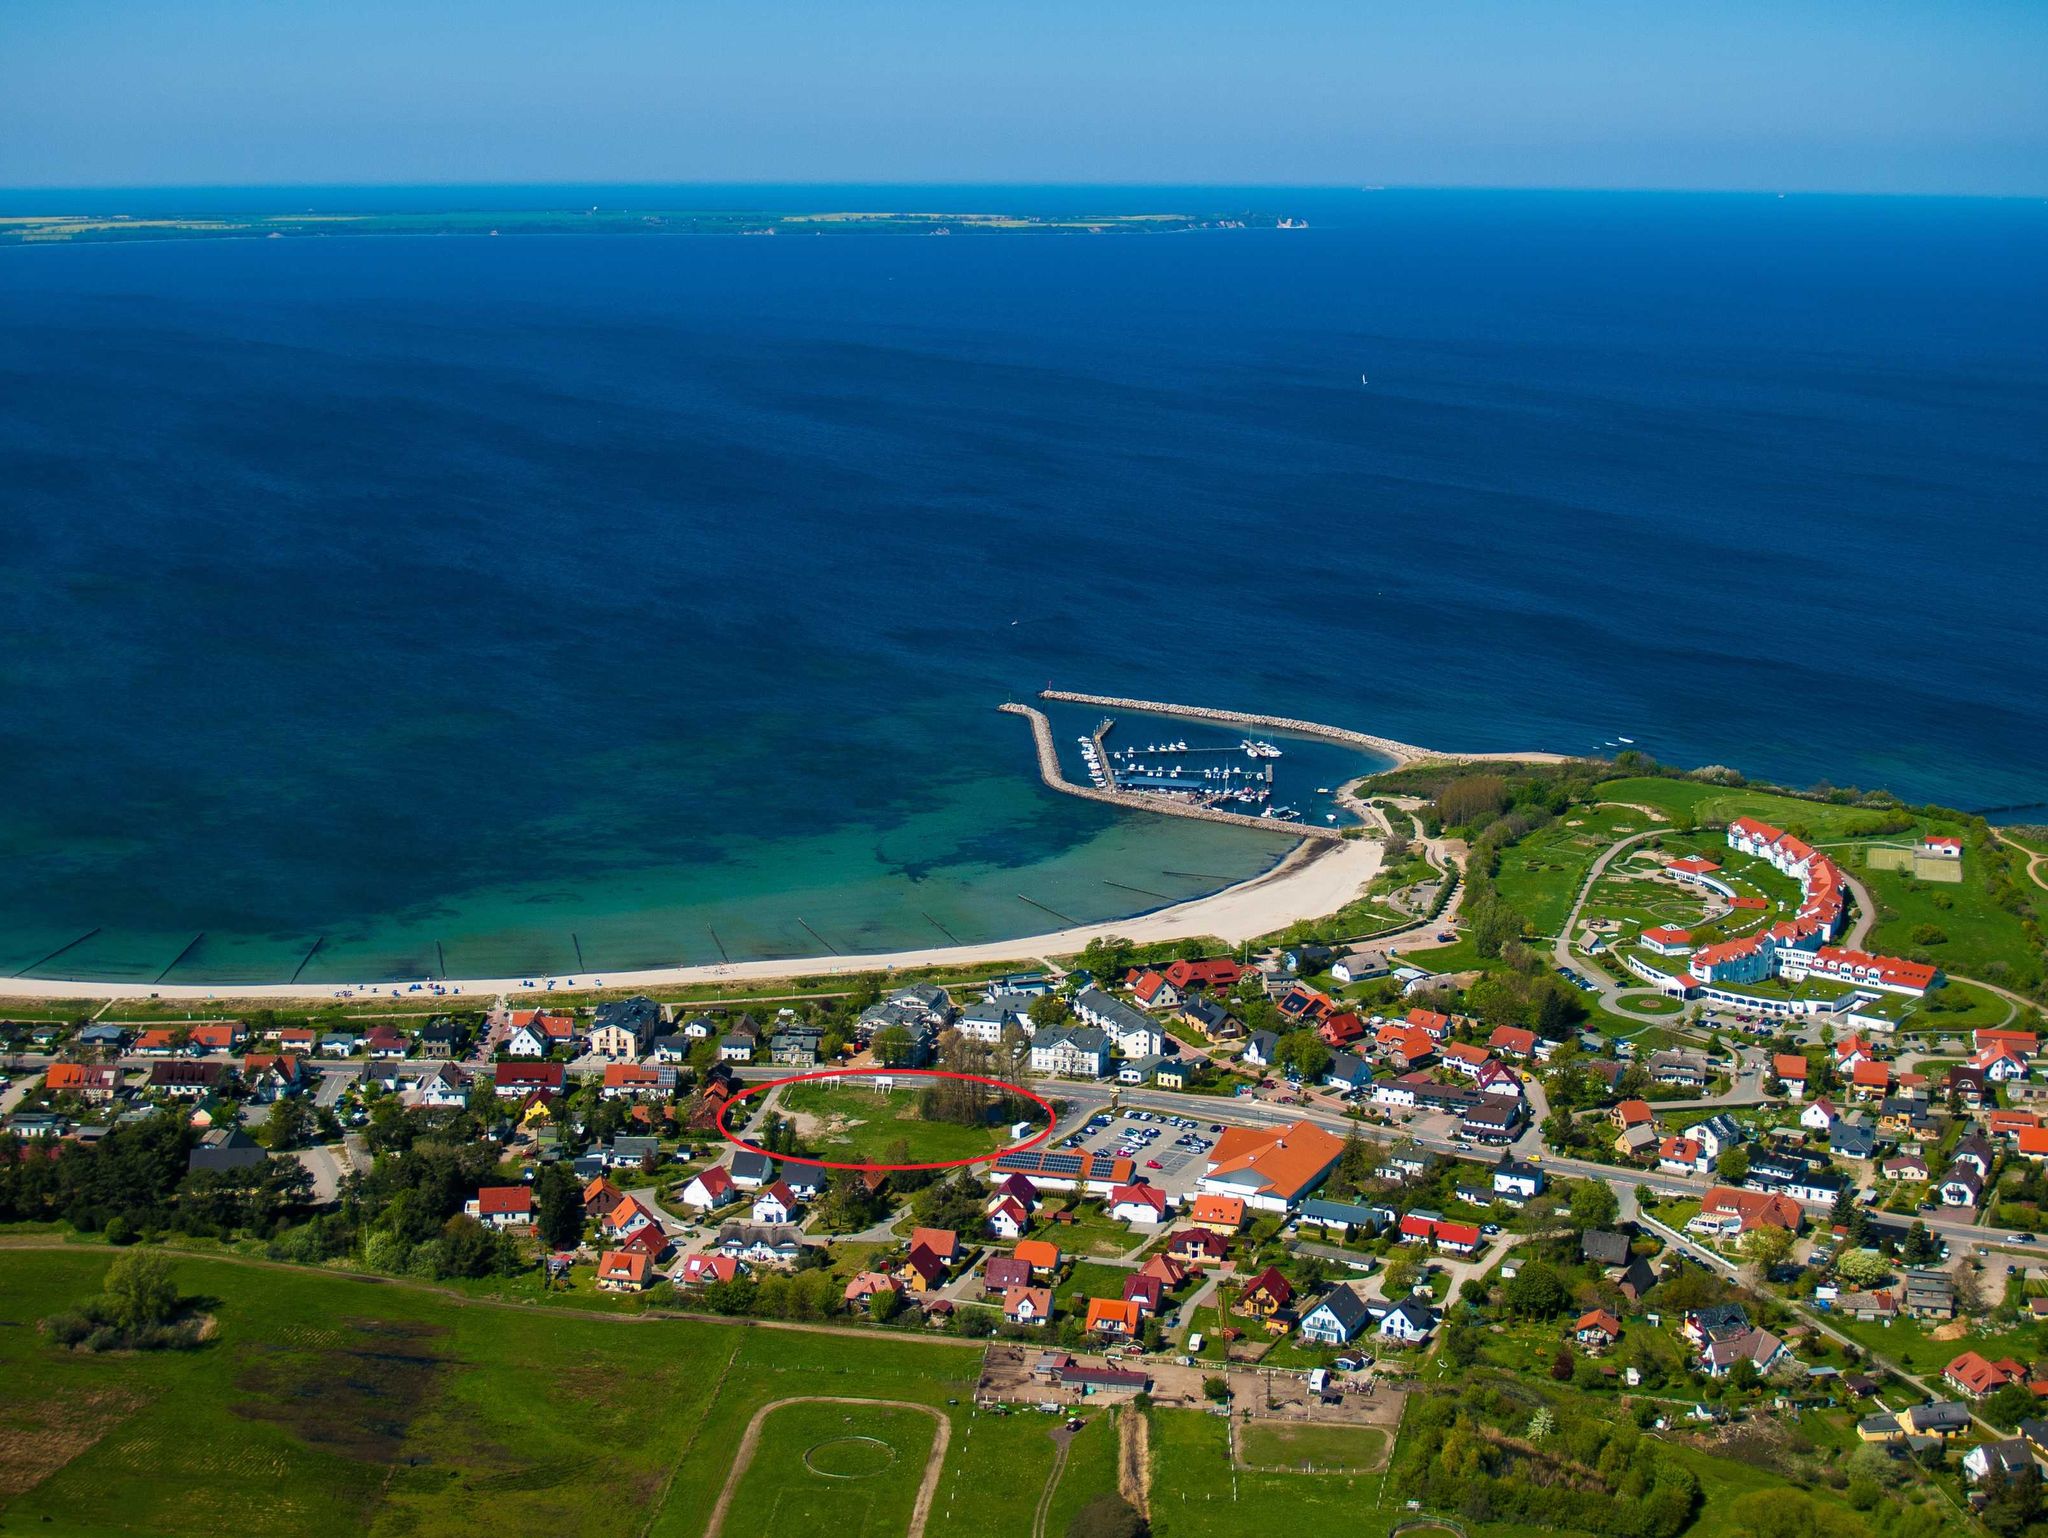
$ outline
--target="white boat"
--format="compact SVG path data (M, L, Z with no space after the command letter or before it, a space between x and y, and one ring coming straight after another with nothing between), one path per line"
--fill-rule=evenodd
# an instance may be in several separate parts
M1621 736L1617 739L1619 743L1632 745L1635 739L1625 736Z

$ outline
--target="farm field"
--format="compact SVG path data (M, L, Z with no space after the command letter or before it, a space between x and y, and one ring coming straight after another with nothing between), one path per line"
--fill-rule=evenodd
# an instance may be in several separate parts
M905 1088L885 1092L847 1082L816 1081L789 1085L780 1091L779 1108L795 1117L805 1145L824 1158L881 1162L903 1154L908 1162L935 1162L993 1156L1011 1143L1007 1125L971 1126L923 1119L918 1110L918 1088L925 1082L912 1077ZM1033 1128L1043 1126L1042 1113L1038 1113Z

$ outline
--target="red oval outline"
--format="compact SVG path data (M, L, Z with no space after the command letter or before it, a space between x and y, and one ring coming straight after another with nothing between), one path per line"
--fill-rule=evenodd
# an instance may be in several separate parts
M723 1104L714 1120L717 1132L732 1146L782 1162L834 1169L887 1172L968 1168L1036 1147L1051 1138L1057 1123L1057 1112L1048 1099L1010 1081L944 1070L900 1068L849 1067L783 1077L749 1087ZM726 1125L727 1114L734 1106L757 1095L788 1084L858 1076L912 1076L954 1079L991 1085L1023 1096L1045 1110L1048 1124L1042 1132L1025 1142L1008 1145L990 1154L962 1160L904 1164L837 1161L776 1153L737 1137Z

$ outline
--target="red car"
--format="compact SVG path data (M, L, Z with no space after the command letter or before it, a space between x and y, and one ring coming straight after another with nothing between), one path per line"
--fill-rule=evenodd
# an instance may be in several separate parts
M1160 1161L1155 1159L1146 1161L1146 1168L1152 1170L1162 1170L1163 1166Z

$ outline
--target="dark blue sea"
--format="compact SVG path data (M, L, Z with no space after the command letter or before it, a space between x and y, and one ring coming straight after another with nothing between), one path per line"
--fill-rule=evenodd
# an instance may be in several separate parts
M1285 844L1257 834L1113 813L1041 789L1023 727L992 707L1047 685L1306 715L1444 748L1596 750L1624 735L1663 759L1989 808L2048 801L2044 512L2048 436L2048 206L2025 202L1574 194L924 190L823 194L824 205L1291 212L1310 229L1097 236L336 238L0 249L0 971L191 981L559 972L991 939L1126 915L1260 870ZM1295 743L1282 768L1299 798L1354 765ZM673 207L748 199L724 190L641 198ZM7 194L9 211L48 212L53 198Z

